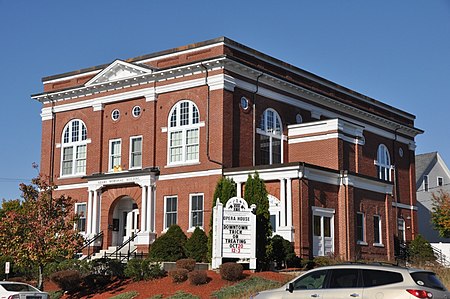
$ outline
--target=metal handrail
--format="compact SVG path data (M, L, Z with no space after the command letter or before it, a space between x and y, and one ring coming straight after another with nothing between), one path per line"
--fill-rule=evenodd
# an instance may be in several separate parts
M450 264L450 262L447 257L442 251L442 250L430 244L430 245L433 250L434 255L436 256L437 260L441 265L445 266L449 266Z
M119 256L120 258L120 260L123 261L122 257L122 253L119 251L123 248L127 245L128 245L128 251L124 259L130 260L129 259L129 258L131 255L136 249L135 248L132 252L131 249L131 243L137 236L137 235L140 231L135 232L137 233L133 233L133 235L121 245L117 247L115 251L107 256L108 257L116 256L115 257L117 260Z
M91 255L90 248L92 246L88 246L90 245L96 241L98 239L102 237L103 237L103 230L95 235L90 239L86 240L86 241L80 249L79 252L82 252L86 247L88 248L88 252L86 257L85 258L89 259L91 256L92 255L95 254L94 250Z

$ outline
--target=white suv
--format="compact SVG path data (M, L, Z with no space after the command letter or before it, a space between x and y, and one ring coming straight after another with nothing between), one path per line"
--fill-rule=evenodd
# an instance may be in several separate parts
M440 299L450 299L450 294L434 273L430 271L393 266L369 264L343 264L337 265L322 267L311 270L294 279L281 288L272 290L262 291L253 298L260 299L292 298L301 299L312 298L335 299L348 298L369 299L411 299L415 298Z

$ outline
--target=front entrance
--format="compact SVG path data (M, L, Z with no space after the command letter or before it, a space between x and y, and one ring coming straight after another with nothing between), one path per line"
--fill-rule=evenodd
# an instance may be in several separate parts
M332 254L334 251L334 209L321 208L313 207L313 221L312 225L313 231L313 256L324 256Z
M122 197L119 201L115 207L113 213L113 221L112 246L118 246L122 244L131 237L135 235L139 230L139 213L138 206L132 198L128 197Z

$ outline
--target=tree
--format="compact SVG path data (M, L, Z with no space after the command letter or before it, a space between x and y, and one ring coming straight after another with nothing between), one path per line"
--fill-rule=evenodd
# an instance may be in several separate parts
M264 182L259 177L258 173L255 172L254 176L249 175L245 184L244 197L249 206L255 203L256 207L256 256L259 269L266 268L268 265L267 248L272 231L270 221L268 194Z
M174 262L178 260L186 257L185 246L187 238L184 233L178 225L171 225L165 234L157 238L150 248L149 256L152 260L159 261L163 261Z
M446 238L450 238L450 194L447 192L442 190L432 194L432 207L433 205L431 216L431 221L441 237Z
M236 189L236 185L233 179L222 177L217 182L213 197L212 209L216 204L216 200L219 199L221 203L225 205L230 198L235 197L237 193ZM213 216L211 212L209 229L208 238L208 259L211 259L212 255L212 249L213 227Z
M208 247L207 246L208 238L205 233L200 227L196 227L194 231L190 237L186 242L186 248L187 256L199 262L207 262Z
M74 228L74 223L76 219L73 208L74 202L72 198L62 195L53 199L53 192L57 187L49 182L44 177L40 176L32 180L31 185L21 184L20 189L22 193L23 200L21 203L21 208L14 208L6 211L4 216L0 222L0 250L4 254L12 257L17 265L22 266L35 266L39 269L38 288L42 289L43 285L43 269L45 265L61 257L72 258L74 254L81 246L83 242L83 238Z
M8 200L3 199L2 204L0 211L0 219L1 219L5 217L7 212L10 211L18 211L22 208L21 203L19 199L11 200L6 201Z
M436 258L433 250L430 244L422 235L418 234L415 239L411 241L408 247L408 251L409 259L413 264L423 264L427 262L435 262Z

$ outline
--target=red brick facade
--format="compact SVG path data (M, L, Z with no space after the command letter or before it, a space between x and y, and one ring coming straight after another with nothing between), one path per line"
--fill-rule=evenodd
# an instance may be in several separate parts
M84 233L88 239L103 231L102 249L119 245L130 235L137 234L136 244L139 251L147 252L154 238L162 234L170 223L176 223L188 234L196 223L208 231L215 184L222 175L233 178L241 196L247 176L257 171L265 182L270 195L272 222L275 232L294 243L296 252L303 257L332 254L348 259L394 259L394 238L410 240L415 236L417 228L414 163L415 136L423 132L414 127L414 116L256 51L226 38L213 40L69 73L43 78L44 92L32 97L42 103L42 149L41 170L59 186L58 191L76 198L85 219Z

